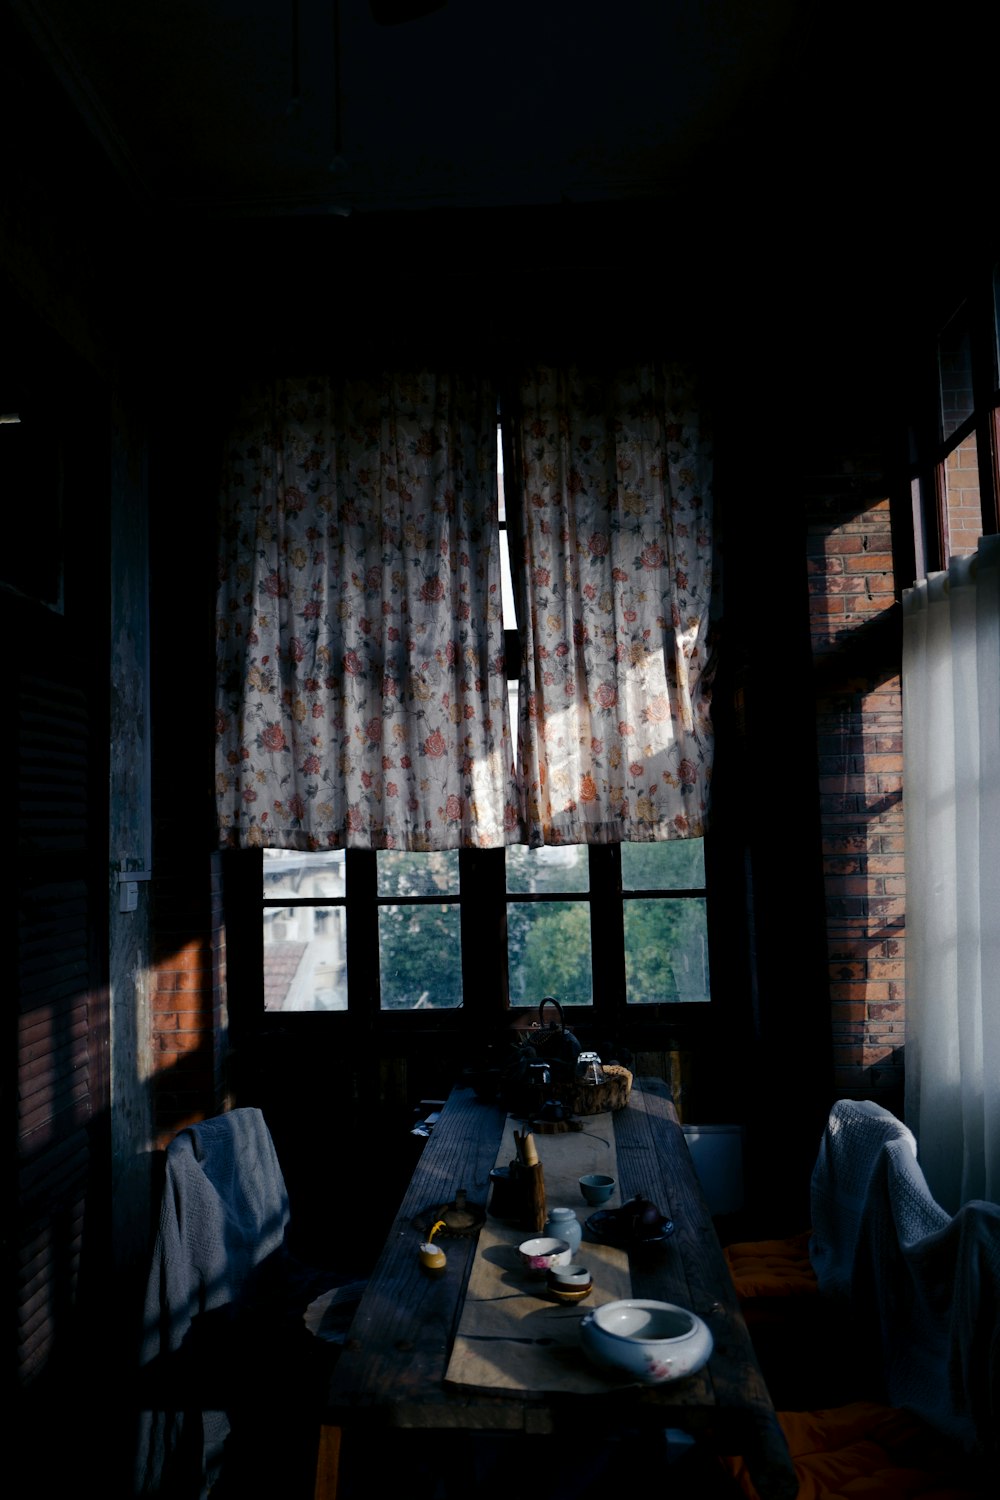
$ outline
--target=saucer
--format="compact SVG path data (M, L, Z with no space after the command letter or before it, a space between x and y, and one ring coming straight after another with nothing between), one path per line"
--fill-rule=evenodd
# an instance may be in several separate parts
M585 1221L585 1226L598 1240L623 1248L653 1246L664 1243L674 1232L675 1227L673 1221L663 1218L661 1226L647 1234L639 1235L631 1234L623 1230L617 1210L599 1210L588 1217Z
M592 1282L587 1282L585 1285L573 1288L548 1281L547 1290L548 1295L558 1302L565 1304L573 1304L581 1301L590 1295L593 1289Z
M486 1219L486 1211L482 1204L466 1202L464 1194L460 1193L453 1202L427 1207L412 1219L413 1227L419 1230L426 1236L436 1222L443 1222L443 1228L438 1232L441 1237L463 1237L478 1231Z

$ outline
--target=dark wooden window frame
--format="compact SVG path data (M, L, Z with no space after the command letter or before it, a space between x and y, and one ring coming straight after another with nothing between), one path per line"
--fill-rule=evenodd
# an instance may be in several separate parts
M630 1022L641 1017L648 1025L681 1024L713 1008L713 1001L627 1004L625 981L624 916L626 902L639 899L705 899L708 918L709 966L711 974L717 943L713 929L712 871L714 850L711 836L705 837L706 885L684 889L622 890L620 844L589 846L589 890L538 894L506 891L504 850L459 850L459 894L447 902L460 907L464 1005L421 1012L380 1009L378 911L381 905L441 905L440 895L403 897L377 894L376 853L348 849L345 864L346 890L343 898L279 896L262 897L261 863L257 860L259 909L342 906L346 913L348 1011L321 1012L333 1024L345 1024L347 1015L386 1034L414 1029L459 1029L471 1017L478 1023L502 1020L511 1013L507 960L507 902L581 901L600 913L600 922L592 922L593 1004L574 1005L568 997L557 996L570 1019L619 1033L628 1014ZM316 1012L273 1012L282 1019Z
M998 326L997 299L1000 295L1000 261L984 274L949 322L961 315L967 317L971 350L973 410L947 437L943 436L939 395L939 336L926 370L924 388L913 424L913 448L897 512L908 510L911 526L905 529L912 537L912 550L898 558L897 577L903 585L947 567L950 558L945 470L948 457L972 435L976 438L983 536L1000 532L1000 370L998 366Z

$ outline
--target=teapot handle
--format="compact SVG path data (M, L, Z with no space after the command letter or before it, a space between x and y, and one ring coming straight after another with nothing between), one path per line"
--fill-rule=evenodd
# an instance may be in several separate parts
M549 996L542 999L539 1005L539 1025L545 1025L544 1011L546 1006L551 1005L555 1007L558 1015L558 1023L560 1030L565 1030L565 1025L562 1008L559 1002L553 997Z

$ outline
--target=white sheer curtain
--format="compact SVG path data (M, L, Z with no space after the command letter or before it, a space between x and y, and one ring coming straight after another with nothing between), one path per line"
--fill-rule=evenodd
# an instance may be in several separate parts
M983 538L976 556L952 560L947 573L938 573L904 592L903 687L907 910L906 1122L918 1137L922 1169L938 1201L951 1212L975 1197L1000 1201L1000 537Z

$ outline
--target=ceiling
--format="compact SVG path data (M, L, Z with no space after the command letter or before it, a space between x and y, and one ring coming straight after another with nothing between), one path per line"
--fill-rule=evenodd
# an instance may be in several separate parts
M488 7L482 0L438 0L438 8L389 25L376 18L388 8L421 10L419 0L94 0L9 0L139 200L222 215L349 214L433 207L486 207L617 201L665 192L674 173L730 127L748 103L775 85L794 24L814 7L778 0L519 0Z
M97 146L129 208L103 257L110 286L130 274L152 289L166 327L179 307L198 308L235 350L249 326L259 347L272 331L287 343L355 321L359 336L376 340L404 298L414 339L473 325L472 300L498 340L517 337L510 311L530 295L552 328L602 327L610 340L684 322L734 389L766 389L824 410L836 425L883 407L891 362L906 373L912 339L924 340L952 312L974 257L996 252L994 53L973 44L960 0L920 22L860 0L554 0L450 0L390 25L378 19L384 6L421 8L420 0L3 0L71 115L73 140ZM52 123L47 149L10 167L39 178L85 233L98 214L92 181ZM39 140L53 111L8 58L7 115ZM146 217L142 250L134 246L132 210ZM280 317L246 319L269 296Z

